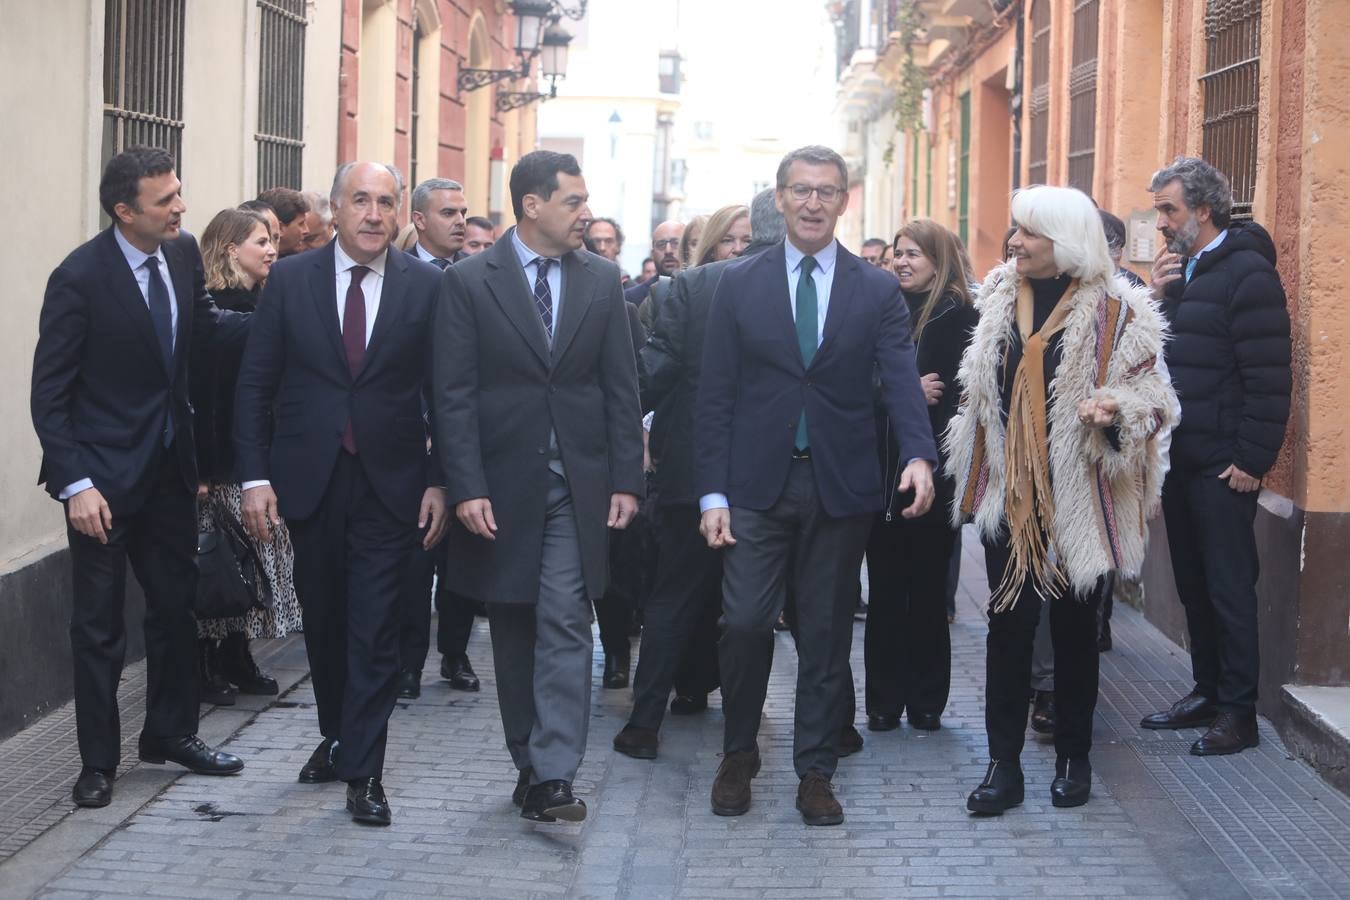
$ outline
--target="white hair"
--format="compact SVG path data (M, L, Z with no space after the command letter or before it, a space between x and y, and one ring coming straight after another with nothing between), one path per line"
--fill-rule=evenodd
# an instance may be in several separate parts
M1057 270L1085 282L1109 277L1115 270L1098 210L1090 198L1080 190L1064 187L1034 186L1014 192L1011 207L1012 220L1025 230L1052 240Z

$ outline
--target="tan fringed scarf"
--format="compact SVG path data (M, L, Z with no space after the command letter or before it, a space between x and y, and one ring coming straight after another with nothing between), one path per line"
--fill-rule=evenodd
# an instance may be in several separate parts
M1079 282L1073 279L1039 331L1033 333L1034 301L1030 281L1024 278L1016 297L1016 321L1022 340L1022 356L1014 377L1007 423L1005 516L1008 524L1011 555L1000 584L993 597L993 611L1002 612L1012 608L1029 576L1042 599L1065 585L1065 579L1048 546L1055 512L1049 467L1046 420L1047 400L1043 351L1051 338L1063 329Z

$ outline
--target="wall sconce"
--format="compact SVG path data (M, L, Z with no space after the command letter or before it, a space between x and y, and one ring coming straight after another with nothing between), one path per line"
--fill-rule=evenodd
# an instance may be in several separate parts
M564 29L555 24L545 30L542 40L541 67L543 77L548 78L550 83L549 93L531 92L499 92L496 102L496 109L500 112L505 112L525 106L533 102L551 99L557 96L556 84L558 80L565 77L568 60L568 47L573 37Z

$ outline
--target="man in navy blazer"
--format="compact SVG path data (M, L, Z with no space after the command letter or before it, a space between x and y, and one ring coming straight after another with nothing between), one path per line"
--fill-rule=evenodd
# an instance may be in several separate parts
M172 157L163 149L137 146L116 155L106 166L99 186L100 202L114 224L75 250L51 273L42 307L31 384L31 416L44 453L39 480L66 508L73 586L71 629L77 733L83 769L72 791L77 806L100 807L109 804L122 746L116 693L126 651L123 609L128 560L146 596L145 639L148 678L147 711L139 745L141 759L152 762L175 761L200 774L233 774L244 767L237 757L210 749L197 738L198 701L193 604L197 575L194 553L197 470L188 387L192 353L208 352L210 340L244 339L248 316L216 310L207 297L196 243L179 229L184 207Z
M299 774L301 783L347 781L347 808L355 821L387 826L392 816L381 784L388 720L395 703L398 668L399 591L405 564L420 536L424 549L436 545L444 529L444 497L424 415L430 400L431 326L441 271L390 246L403 191L397 170L375 163L347 163L338 169L331 194L337 238L322 248L278 262L269 275L240 368L236 398L235 433L245 524L260 538L285 517L294 548L294 572L323 740Z
M784 606L787 577L795 584L800 636L793 761L800 780L797 805L807 825L837 825L844 817L829 783L837 765L840 710L846 705L855 588L872 517L884 504L872 399L876 373L906 465L899 490L915 494L906 517L924 514L933 500L932 468L938 458L917 369L906 305L894 277L859 260L834 240L835 223L848 204L845 160L828 148L811 145L786 155L777 172L777 203L787 220L787 241L725 270L709 312L695 426L695 450L702 533L712 548L724 547L723 630L719 648L725 721L724 758L712 787L712 809L719 815L742 815L751 805L750 781L760 768L757 736L771 663L772 628Z

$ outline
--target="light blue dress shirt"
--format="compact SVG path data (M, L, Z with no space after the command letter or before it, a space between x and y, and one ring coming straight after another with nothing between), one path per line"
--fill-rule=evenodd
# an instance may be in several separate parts
M533 299L534 287L539 267L536 260L541 257L550 259L554 262L549 268L546 278L549 287L552 303L552 318L554 334L560 319L561 307L563 295L562 262L559 257L546 257L528 247L519 236L519 232L516 228L512 233L513 246L523 269L529 294ZM550 347L553 337L549 336Z
M1228 233L1227 229L1223 229L1215 238L1188 261L1185 274L1185 281L1188 283L1192 278L1199 260L1204 254L1213 250L1220 246L1225 239Z

